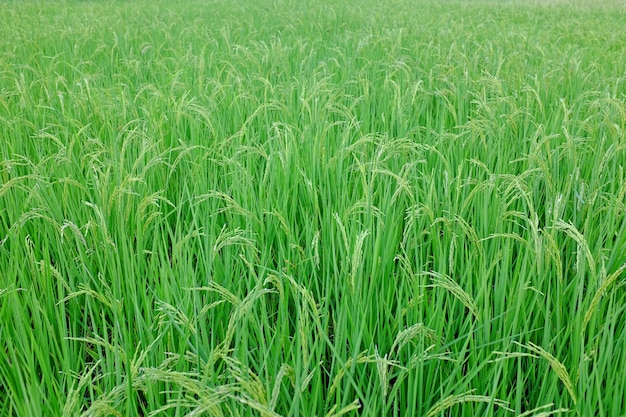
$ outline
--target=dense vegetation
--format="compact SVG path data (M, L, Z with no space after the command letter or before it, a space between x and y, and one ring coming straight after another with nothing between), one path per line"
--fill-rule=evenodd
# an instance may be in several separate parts
M616 416L626 413L626 123L626 7L619 3L536 2L315 1L218 1L208 2L16 2L0 6L0 416L106 415L411 416L535 415Z

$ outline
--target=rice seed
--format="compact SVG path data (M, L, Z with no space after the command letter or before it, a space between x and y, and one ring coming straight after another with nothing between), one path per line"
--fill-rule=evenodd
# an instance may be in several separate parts
M466 393L457 395L451 395L441 400L437 403L427 412L426 417L433 417L456 405L470 402L494 404L498 407L510 412L514 412L514 410L508 408L509 403L490 396L476 395L473 394L474 390L473 390Z
M566 368L559 360L539 346L531 342L525 345L515 341L514 343L531 351L547 360L552 369L556 374L563 384L568 392L575 405L578 402L575 394L574 387L569 374Z

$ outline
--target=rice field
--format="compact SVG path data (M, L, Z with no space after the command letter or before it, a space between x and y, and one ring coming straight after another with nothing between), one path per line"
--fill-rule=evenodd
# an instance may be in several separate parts
M626 6L623 1L488 1L373 0L141 1L14 1L0 4L0 416L542 416L626 416Z

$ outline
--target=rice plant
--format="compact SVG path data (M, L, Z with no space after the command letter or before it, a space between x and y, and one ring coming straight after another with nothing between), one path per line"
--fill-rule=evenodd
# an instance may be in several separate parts
M626 183L626 9L621 1L412 1L159 1L151 2L2 2L0 13L0 416L477 416L617 416L626 413Z

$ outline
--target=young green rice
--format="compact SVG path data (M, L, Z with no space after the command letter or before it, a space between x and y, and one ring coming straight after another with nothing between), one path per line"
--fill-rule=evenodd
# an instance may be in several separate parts
M0 416L204 415L209 416L617 416L626 413L626 172L626 9L623 2L523 1L259 1L159 2L2 2L0 14Z

